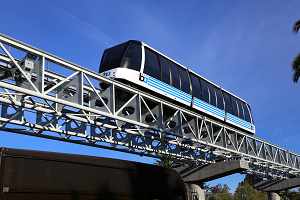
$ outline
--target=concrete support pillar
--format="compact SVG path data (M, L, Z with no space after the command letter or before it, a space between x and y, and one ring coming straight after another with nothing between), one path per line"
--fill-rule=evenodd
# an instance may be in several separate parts
M269 200L280 200L280 198L279 194L273 191L269 191L268 193L267 191L268 199Z
M203 187L203 182L192 181L190 182L186 182L187 187L188 199L189 200L205 200L205 197Z

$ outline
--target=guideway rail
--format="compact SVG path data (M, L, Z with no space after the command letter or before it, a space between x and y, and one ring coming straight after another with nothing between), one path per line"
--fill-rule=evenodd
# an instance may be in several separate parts
M243 160L249 162L249 169L244 173L250 173L265 177L276 179L283 179L291 177L299 177L300 169L299 163L300 155L255 137L202 114L193 112L179 105L175 105L152 95L114 80L101 76L97 73L4 35L0 33L0 46L3 51L0 55L0 108L1 112L0 123L0 130L63 141L136 154L142 156L159 157L167 155L171 155L175 161L196 164L205 164L217 162L224 162L234 160ZM97 85L101 82L106 83L107 88L101 88Z

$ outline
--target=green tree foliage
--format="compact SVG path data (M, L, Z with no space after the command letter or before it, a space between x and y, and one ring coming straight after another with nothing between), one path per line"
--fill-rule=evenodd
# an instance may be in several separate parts
M220 184L215 185L217 186L209 187L209 186L208 184L205 188L204 186L205 191L205 195L209 197L209 196L217 194L223 191L223 190L228 192L229 194L230 188L225 184L223 184L223 185L219 183Z
M223 188L219 193L212 195L208 197L208 200L233 200L233 198L231 194L225 189Z
M282 200L284 200L287 198L285 197L289 197L290 200L298 200L299 196L299 192L293 190L287 189L285 190L281 191L280 190L279 195ZM299 188L298 189L299 191Z
M175 158L173 157L175 156L160 154L157 155L161 157L160 158L155 160L155 163L153 164L157 164L155 165L171 168L173 168L175 164L175 161L171 159Z
M246 192L246 197L245 199L250 200L268 200L267 193L266 193L256 189L253 187L254 183L258 181L257 176L251 175L247 174L249 175L246 175L244 181L240 182L233 196L233 199L236 200L244 200L244 198L242 195L242 192Z
M244 200L244 196L243 198L242 193L243 191L246 192L246 199L249 200L268 200L267 194L258 190L254 189L254 187L250 185L246 180L245 182L239 183L239 184L233 196L233 199L236 200Z
M156 165L165 167L172 168L176 167L176 165L188 166L188 164L184 163L179 163L172 159L176 158L175 157L175 156L160 154L156 154L160 157L157 159L156 159L154 164L156 164Z
M205 196L206 197L207 197L210 190L209 184L203 183L203 188Z
M292 63L293 78L293 82L296 83L297 83L300 76L300 52L295 58L293 62ZM300 20L298 20L298 22L297 20L293 26L292 31L295 34L297 34L300 28Z
M229 191L230 191L229 187L225 184L219 184L215 186L211 187L207 184L204 184L205 200L244 200L244 196L243 198L242 193L243 192L247 193L245 199L248 200L268 200L268 198L267 193L254 188L253 184L260 180L256 177L258 176L250 175L246 175L244 180L240 183L239 184L233 196ZM295 190L286 189L288 190L285 190L279 192L279 193L281 200L287 200L285 199L295 200L299 200L300 198L300 187Z
M205 194L207 200L217 200L221 199L228 200L233 200L231 193L230 192L229 193L230 189L226 184L217 184L216 186L210 187L209 186L209 185L204 184L204 188Z
M296 83L297 83L300 76L300 52L295 58L293 62L292 63L293 78L293 82Z
M297 20L293 26L292 32L295 34L297 34L300 28L300 20L298 20L298 22Z
M248 174L245 176L245 178L243 182L247 183L252 186L254 185L254 183L258 182L261 178L258 179L258 177L254 175Z

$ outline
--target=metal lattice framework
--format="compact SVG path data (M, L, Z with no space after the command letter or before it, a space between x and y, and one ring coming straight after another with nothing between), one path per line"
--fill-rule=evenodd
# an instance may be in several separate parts
M299 176L300 168L300 155L260 139L229 126L220 121L214 120L200 113L196 113L145 92L105 77L101 76L97 73L33 47L4 35L0 34L0 45L3 51L0 55L0 101L1 105L0 130L75 143L137 154L142 156L159 157L163 155L171 155L173 159L182 162L203 164L240 159L249 161L250 170L246 173L257 174L264 177L270 177L279 179ZM46 70L49 65L59 74ZM104 83L107 87L99 88L99 83ZM18 55L22 60L17 59Z

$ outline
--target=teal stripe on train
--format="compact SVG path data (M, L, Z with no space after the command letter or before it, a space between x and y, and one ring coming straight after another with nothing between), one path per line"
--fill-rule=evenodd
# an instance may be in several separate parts
M149 78L145 77L144 82L149 84L148 85L164 92L184 101L191 104L192 96L173 87L154 78L149 76ZM218 108L203 101L199 99L194 97L194 106L198 107L207 111L223 118L225 118L225 111ZM245 121L231 114L227 113L227 120L240 125L246 128L251 129L251 123Z
M173 87L154 78L149 76L149 79L147 81L149 86L153 87L173 96L184 101L191 104L192 96Z
M225 111L222 110L201 100L195 97L194 98L194 106L198 107L210 112L219 116L223 118L225 117Z
M235 116L231 114L227 113L227 120L233 122L242 126L246 128L251 129L251 123L247 122L246 121Z

